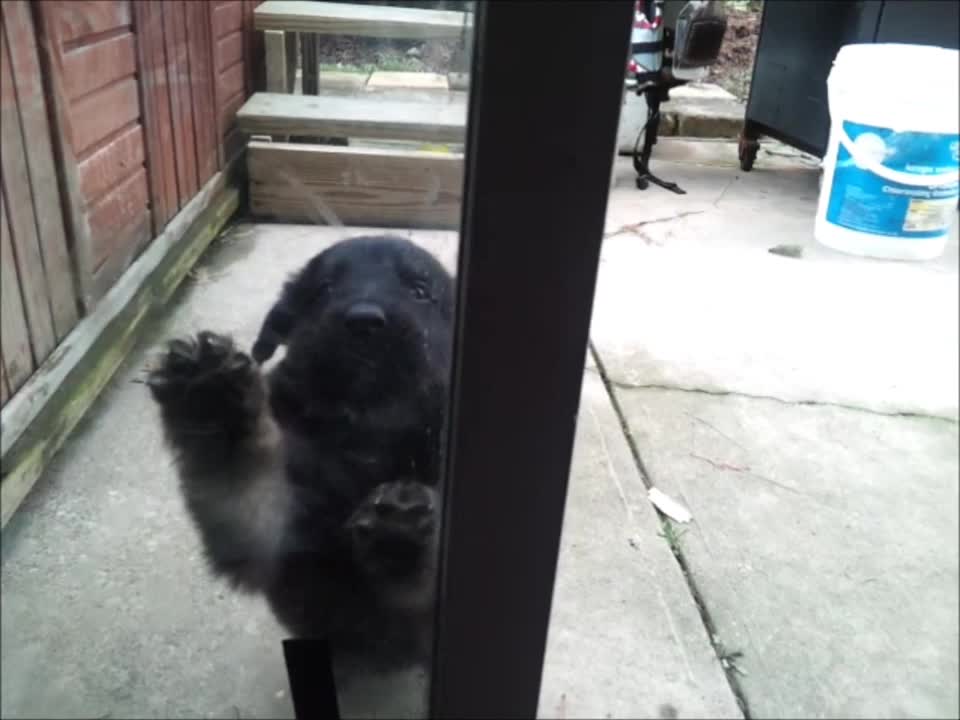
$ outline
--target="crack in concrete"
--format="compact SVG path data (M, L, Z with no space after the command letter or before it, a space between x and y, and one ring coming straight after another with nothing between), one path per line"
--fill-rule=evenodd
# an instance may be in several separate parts
M767 476L755 472L748 466L742 466L713 460L707 457L692 452L688 455L695 459L708 464L718 471L727 471L732 472L767 483L784 491L803 497L831 510L838 509L815 496L796 488L777 481Z
M736 672L730 664L722 662L727 651L719 644L716 626L707 608L702 595L680 547L671 546L671 551L677 562L707 634L711 646L736 702L746 720L751 720L748 703ZM648 489L653 486L651 476L640 455L639 450L632 436L624 413L613 390L614 384L608 377L601 359L592 341L588 341L588 348L594 359L597 368L585 368L596 372L601 378L642 481ZM669 525L669 519L654 506L653 508L665 533Z
M684 412L688 417L712 430L721 437L745 452L746 452L746 448L741 444L709 422L698 416L688 412Z
M625 390L660 390L699 394L722 397L727 396L739 397L748 399L769 401L784 405L826 407L830 407L890 417L917 418L947 422L953 424L957 424L958 420L948 416L909 411L887 411L849 404L837 402L810 400L792 400L772 395L757 394L738 391L674 385L660 383L636 384L605 377L605 383L614 388Z
M706 210L695 210L693 211L684 211L668 216L639 221L635 223L626 224L615 230L604 234L604 239L627 233L640 234L640 228L648 225L669 222L689 216L703 214Z

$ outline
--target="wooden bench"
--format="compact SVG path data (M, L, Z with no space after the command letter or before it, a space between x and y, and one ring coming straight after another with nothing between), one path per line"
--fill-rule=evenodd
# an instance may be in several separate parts
M251 135L349 137L447 143L463 143L465 134L466 102L434 102L405 100L377 95L362 96L327 93L316 96L275 93L256 93L241 107L236 116L239 129Z
M254 26L265 33L268 92L254 94L237 113L237 128L252 137L247 154L250 209L255 216L288 222L455 229L459 226L463 162L462 154L382 147L388 141L459 145L465 143L466 101L462 94L444 99L406 91L343 93L320 91L315 40L316 34L415 39L461 39L471 26L470 16L457 12L319 2L268 0L256 8ZM349 138L379 141L381 147L365 147L275 142L287 138ZM300 34L303 54L303 95L293 95L296 60L296 33Z
M303 56L303 94L316 94L318 88L316 35L349 35L380 38L421 39L461 39L472 26L471 15L460 12L410 8L292 0L266 0L254 10L254 28L264 32L267 90L271 92L292 92L296 63L295 38L292 33L300 33Z
M290 0L266 0L254 10L254 26L256 30L267 30L324 34L352 35L369 37L415 39L456 39L463 33L465 18L461 12L398 7Z
M462 154L377 147L343 147L258 141L249 141L247 155L251 213L258 217L289 222L339 223L366 226L458 228L462 179ZM443 103L403 100L376 95L346 96L327 93L319 96L255 93L239 111L236 119L240 130L253 136L323 136L462 145L465 136L466 102Z
M255 217L277 221L374 227L459 229L463 178L463 154L357 147L342 147L250 141L247 154L250 211Z

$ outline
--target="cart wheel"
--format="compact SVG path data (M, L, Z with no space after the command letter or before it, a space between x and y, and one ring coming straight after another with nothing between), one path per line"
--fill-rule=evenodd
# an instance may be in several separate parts
M741 169L745 172L752 170L760 145L758 140L745 137L741 134L738 144L738 150L739 162Z
M636 180L636 187L641 190L646 190L649 186L649 182L644 178L638 176L635 180Z

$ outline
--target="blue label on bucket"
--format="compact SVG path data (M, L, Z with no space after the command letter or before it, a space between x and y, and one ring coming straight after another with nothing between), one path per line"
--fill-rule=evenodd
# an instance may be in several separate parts
M826 215L829 223L853 230L892 237L923 239L941 237L948 231L957 207L958 182L935 186L905 184L882 177L860 166L847 149L840 143ZM887 169L916 176L952 174L956 177L958 172L958 135L915 132L903 132L845 121L842 126L855 147L858 156L881 164Z

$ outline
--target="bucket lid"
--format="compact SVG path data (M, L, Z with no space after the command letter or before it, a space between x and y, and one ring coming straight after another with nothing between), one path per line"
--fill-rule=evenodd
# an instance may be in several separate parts
M879 92L901 100L928 100L923 104L936 103L957 112L960 98L960 51L937 46L895 43L846 44L839 50L830 73L829 82L836 87L862 94Z

